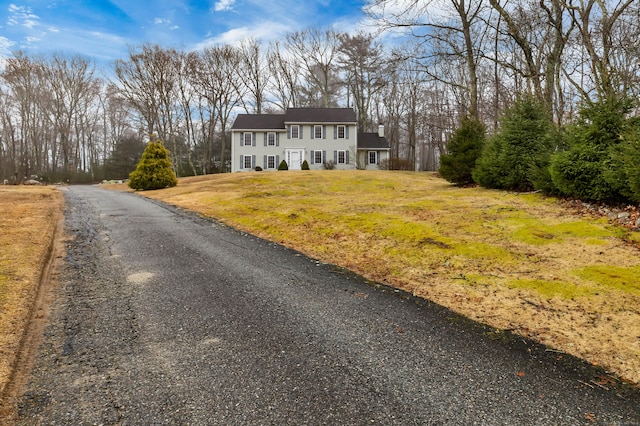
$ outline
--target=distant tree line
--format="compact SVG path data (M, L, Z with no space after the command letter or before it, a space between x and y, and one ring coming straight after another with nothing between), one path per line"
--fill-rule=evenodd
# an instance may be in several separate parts
M637 106L629 100L638 99L640 84L640 3L632 0L512 0L431 0L416 2L369 0L365 8L368 19L377 29L377 37L366 33L348 34L329 29L312 28L288 34L281 40L267 44L249 38L237 46L217 45L191 52L149 44L131 48L127 57L116 61L111 69L101 71L87 58L57 54L36 56L17 51L7 58L0 77L0 178L17 181L33 175L48 181L90 181L126 178L139 159L150 134L156 135L170 151L175 172L181 176L229 171L229 130L237 112L259 113L282 112L286 107L324 106L350 106L356 110L360 131L375 131L381 122L391 146L390 168L435 170L461 123L476 122L488 133L480 151L498 137L508 124L511 110L519 99L530 99L545 118L555 139L540 144L550 151L570 151L575 136L564 129L574 125L588 126L590 106L622 103L623 118L630 119L637 115ZM562 165L548 155L535 164L539 180L549 183ZM500 157L503 150L493 147L494 156ZM622 162L623 153L613 155Z

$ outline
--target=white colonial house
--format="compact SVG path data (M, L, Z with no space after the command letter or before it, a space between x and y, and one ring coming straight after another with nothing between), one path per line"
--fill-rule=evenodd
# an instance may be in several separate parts
M254 170L258 166L264 170L276 170L281 161L285 160L290 170L300 170L305 159L311 169L322 169L325 163L332 162L337 169L377 168L380 161L389 158L389 147L381 125L378 133L358 133L356 115L352 108L288 108L284 114L239 114L232 127L232 172Z

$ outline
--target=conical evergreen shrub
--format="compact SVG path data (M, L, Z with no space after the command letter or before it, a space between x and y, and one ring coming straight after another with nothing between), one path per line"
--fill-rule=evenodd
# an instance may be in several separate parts
M160 140L151 140L145 149L135 171L131 172L129 176L129 187L135 190L151 190L177 186L177 179L172 167L169 157L169 150L164 146Z
M279 172L280 171L288 170L288 166L285 160L282 160L279 165L278 168Z
M629 186L633 177L633 124L626 116L632 111L633 104L630 100L613 97L586 105L580 112L580 119L568 129L569 149L554 154L551 161L550 172L554 184L562 194L587 201L610 202L621 202L633 197Z
M450 140L447 145L447 153L441 157L440 162L439 174L449 182L460 185L468 184L473 182L472 172L475 167L476 162L482 152L485 142L486 129L483 123L477 120L469 118L465 118L458 129L454 132Z
M551 180L541 175L540 171L547 169L551 153L556 149L557 141L554 137L553 124L542 105L530 96L523 96L510 108L506 112L502 120L501 129L489 142L477 162L472 174L474 181L487 188L504 189L523 191L531 190L542 180Z

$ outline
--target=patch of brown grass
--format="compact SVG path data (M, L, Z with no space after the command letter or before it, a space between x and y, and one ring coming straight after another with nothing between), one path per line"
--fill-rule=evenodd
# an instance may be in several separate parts
M12 368L16 358L24 332L29 320L43 267L51 247L55 229L62 210L63 201L61 193L53 188L46 187L0 186L0 368L0 395L4 389L10 377Z
M457 188L431 174L406 172L362 171L285 172L232 174L181 179L177 187L142 194L191 209L243 230L296 249L322 261L343 266L373 280L397 287L434 301L472 318L502 329L508 329L603 366L636 383L640 382L640 254L631 242L640 242L638 235L594 217L581 217L561 206L558 201L536 194L518 194L475 188Z

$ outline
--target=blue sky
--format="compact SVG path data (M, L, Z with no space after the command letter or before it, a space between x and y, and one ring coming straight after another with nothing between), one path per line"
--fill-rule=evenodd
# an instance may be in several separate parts
M0 56L8 56L11 51L22 50L30 54L58 52L69 54L80 54L94 59L99 63L109 63L115 59L126 57L129 47L148 42L163 46L191 50L211 44L222 43L234 44L244 38L252 36L265 42L281 39L285 33L313 26L324 28L332 27L340 31L355 31L364 18L361 10L366 0L163 0L10 0L0 2Z

